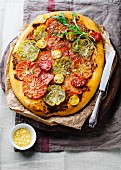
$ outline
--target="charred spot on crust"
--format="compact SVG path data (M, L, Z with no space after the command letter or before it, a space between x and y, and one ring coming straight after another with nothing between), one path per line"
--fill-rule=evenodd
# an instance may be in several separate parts
M65 111L68 107L69 106L62 106L64 107L57 106L55 107L50 107L49 110L50 113L61 111Z
M80 20L80 16L78 15L76 15L76 21Z
M34 28L38 28L36 27L40 26L40 23L35 23L31 26Z
M18 58L17 53L12 54L13 58L12 57L13 69L14 71L16 68L16 66L19 62Z
M19 80L17 75L15 74L14 73L14 78L18 80Z
M88 85L87 87L87 91L90 91L90 89Z
M49 114L50 113L52 113L60 111L66 111L64 110L68 109L68 107L66 103L64 102L61 103L61 104L57 106L56 104L56 107L50 106L48 105Z

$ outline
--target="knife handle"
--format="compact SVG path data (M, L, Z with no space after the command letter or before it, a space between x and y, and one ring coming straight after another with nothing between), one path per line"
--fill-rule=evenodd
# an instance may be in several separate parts
M103 91L100 91L98 96L96 102L94 109L89 119L89 126L90 128L94 128L97 123L98 115L99 110L101 102L102 97L103 95Z

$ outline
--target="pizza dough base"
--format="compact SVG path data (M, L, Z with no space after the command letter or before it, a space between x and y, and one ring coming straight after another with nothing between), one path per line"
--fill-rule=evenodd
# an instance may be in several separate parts
M88 86L90 90L89 91L85 91L82 96L82 99L77 106L72 106L68 104L68 109L61 111L51 113L49 112L47 107L44 102L43 99L35 100L27 98L24 94L22 90L22 82L17 80L14 78L15 70L13 70L12 55L10 57L10 63L9 72L10 82L15 95L24 106L35 114L41 116L45 117L49 117L53 115L65 116L70 115L75 113L84 107L90 100L93 96L97 89L100 82L101 77L104 65L104 59L103 42L101 41L97 43L97 49L98 53L95 52L92 57L95 61L95 64L97 64L97 66L94 72L93 71L93 75L89 81L87 85ZM17 50L20 44L27 36L32 30L33 29L32 25L36 23L42 22L43 18L45 19L49 18L54 15L57 15L61 12L51 12L53 13L48 13L43 15L39 15L26 29L19 37L15 46L12 53L15 53ZM98 26L95 22L88 18L84 16L77 14L83 22L88 29L93 29L95 32L99 32ZM65 12L63 11L66 17L68 18L72 18L72 12L66 11Z

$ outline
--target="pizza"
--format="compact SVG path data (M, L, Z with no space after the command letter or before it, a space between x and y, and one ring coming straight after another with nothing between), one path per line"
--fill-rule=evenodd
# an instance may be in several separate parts
M95 93L98 87L101 77L104 65L104 57L103 40L101 35L99 29L98 25L92 20L82 15L67 11L59 12L55 12L39 15L21 34L18 38L10 56L9 74L11 86L15 95L22 104L29 110L35 114L43 117L58 116L66 116L77 113L77 112L85 107L91 99Z

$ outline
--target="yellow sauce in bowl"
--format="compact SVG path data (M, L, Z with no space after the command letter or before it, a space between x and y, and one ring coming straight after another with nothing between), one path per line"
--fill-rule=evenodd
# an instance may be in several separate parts
M16 130L13 135L13 139L16 145L20 147L26 147L26 146L30 145L30 144L32 141L32 135L28 129L26 128L20 128Z

